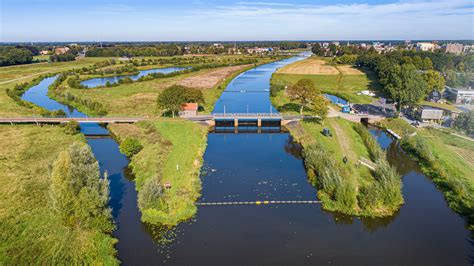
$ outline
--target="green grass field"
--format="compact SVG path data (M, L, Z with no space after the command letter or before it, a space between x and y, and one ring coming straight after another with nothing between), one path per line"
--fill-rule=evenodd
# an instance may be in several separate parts
M81 134L73 136L65 134L62 128L55 126L45 126L41 127L29 125L19 126L2 125L0 129L0 170L2 174L0 178L0 232L0 265L63 264L119 264L115 257L116 253L113 245L116 241L111 236L91 230L64 227L60 218L55 215L49 207L49 177L48 168L54 161L60 152L67 149L72 142L86 142Z
M118 137L119 142L128 137L137 138L142 144L144 149L131 158L131 167L136 177L136 186L139 192L147 179L158 176L161 184L169 182L173 188L166 191L162 198L164 203L158 208L153 208L142 210L142 220L150 223L157 224L175 225L179 222L191 218L197 211L194 203L200 195L201 185L199 175L207 139L207 128L191 122L178 119L160 119L156 121L143 122L133 125L111 125L109 129Z

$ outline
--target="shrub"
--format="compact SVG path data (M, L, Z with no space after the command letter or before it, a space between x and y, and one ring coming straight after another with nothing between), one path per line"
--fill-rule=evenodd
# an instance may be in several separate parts
M131 157L139 152L143 147L141 143L136 139L132 138L126 138L120 145L120 149L121 153L125 154L127 157Z
M63 125L66 133L70 135L73 135L79 133L81 128L80 129L80 124L76 121L74 120L72 120Z
M159 181L157 177L151 177L145 181L143 185L138 194L138 205L141 210L145 210L149 208L161 209L160 206L162 203L160 199L163 194L163 188Z
M319 179L313 179L313 184L319 189L318 194L323 202L325 204L331 209L335 209L347 213L353 213L357 202L356 196L357 192L355 184L349 179L342 176L342 171L341 169L334 160L332 155L328 152L320 144L316 143L305 148L303 155L305 159L305 165L309 172L310 177L314 172Z
M101 179L100 175L98 162L95 159L89 146L75 143L66 151L62 152L52 166L50 192L50 201L52 209L60 215L65 226L97 229L103 232L111 232L114 227L112 223L111 209L108 207L109 195L109 183L107 178Z

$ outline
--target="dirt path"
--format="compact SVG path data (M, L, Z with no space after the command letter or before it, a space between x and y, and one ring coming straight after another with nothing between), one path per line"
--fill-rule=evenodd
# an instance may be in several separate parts
M348 157L351 161L356 161L359 159L352 150L350 141L348 137L344 131L339 125L336 121L332 121L331 119L330 123L334 130L338 140L342 153Z
M20 80L25 79L32 77L39 76L37 75L45 74L56 71L64 69L73 68L75 67L64 67L62 68L57 68L41 72L35 73L30 75L24 76L17 78L1 82L0 81L0 85Z

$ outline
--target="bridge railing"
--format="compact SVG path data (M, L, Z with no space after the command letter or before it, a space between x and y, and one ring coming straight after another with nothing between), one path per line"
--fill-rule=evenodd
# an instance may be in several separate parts
M280 118L283 116L279 113L213 113L212 115L216 118L235 118L250 117L269 118L267 117L276 118Z

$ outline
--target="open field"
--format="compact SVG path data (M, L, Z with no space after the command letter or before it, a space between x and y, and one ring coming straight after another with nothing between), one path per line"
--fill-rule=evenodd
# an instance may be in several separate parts
M309 79L313 81L316 87L320 89L324 93L332 94L347 100L352 103L360 103L365 104L373 102L374 98L363 95L356 95L361 91L365 90L376 91L380 91L380 85L374 73L369 71L358 69L348 65L339 65L334 67L330 65L323 65L327 62L322 58L312 57L307 59L288 65L276 72L272 77L272 86L277 86L281 87L290 86L301 79ZM275 106L284 112L281 108L284 104L288 104L289 102L284 91L280 91L276 95L272 95L272 101Z
M110 236L93 230L86 230L78 227L72 228L63 226L61 219L49 207L49 178L48 168L54 161L60 152L66 149L74 142L86 142L81 135L72 136L65 134L62 128L55 126L13 126L5 125L0 127L0 170L2 174L0 178L0 232L0 265L61 264L118 264L114 247L115 240Z
M207 128L198 124L178 119L161 119L156 121L147 121L132 125L119 124L110 126L111 131L118 137L119 143L128 137L138 139L143 146L142 150L131 158L131 167L136 177L136 186L139 192L139 198L143 185L148 179L158 177L160 185L167 182L171 183L172 188L165 191L162 197L162 203L157 207L142 209L142 220L155 224L160 223L171 225L175 225L180 221L191 218L197 211L194 203L200 195L201 186L199 175L206 144L207 134Z
M314 75L335 75L339 74L338 69L330 65L327 65L327 62L319 58L315 57L312 57L307 59L290 64L278 70L277 73L282 74L291 74Z
M338 65L337 68L340 72L341 74L346 75L364 75L364 72L358 69L353 66L345 65Z
M235 72L253 65L238 65L240 66L222 67L224 68L213 69L201 75L194 76L183 79L178 82L178 84L188 87L203 89L210 89L216 86L227 77L231 76Z

